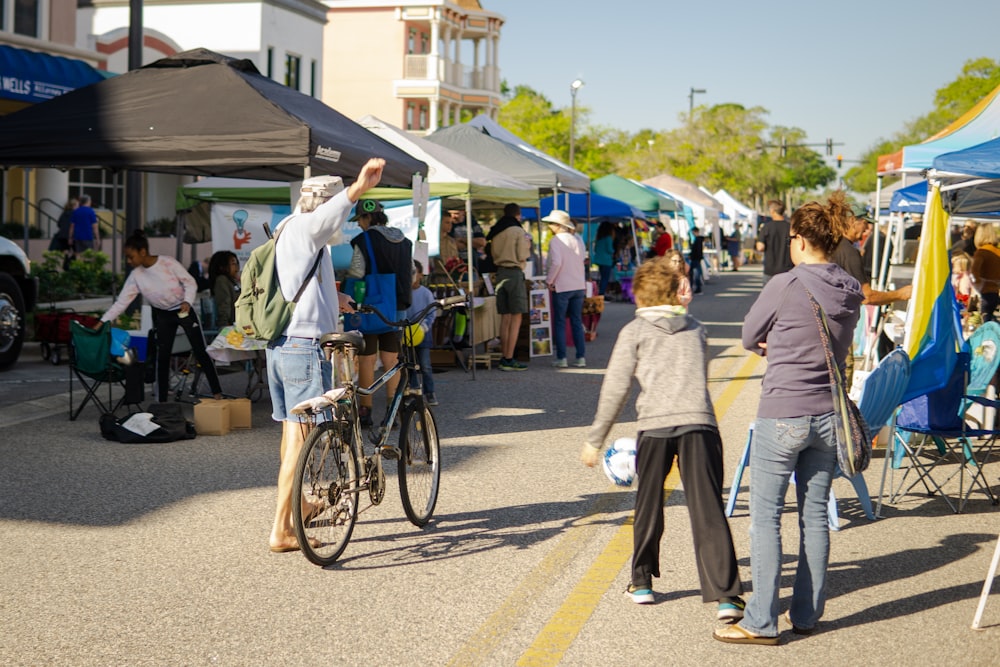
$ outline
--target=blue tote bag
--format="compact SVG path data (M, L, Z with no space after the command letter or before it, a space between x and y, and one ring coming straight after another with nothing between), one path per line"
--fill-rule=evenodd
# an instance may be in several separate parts
M344 293L355 297L358 283L363 284L364 294L362 304L377 308L387 319L395 319L397 312L396 287L396 275L392 273L382 274L378 272L375 256L368 232L362 233L365 239L370 273L362 279L349 278L345 281ZM357 330L364 334L380 334L392 331L393 327L387 326L376 314L344 313L344 327L346 331Z

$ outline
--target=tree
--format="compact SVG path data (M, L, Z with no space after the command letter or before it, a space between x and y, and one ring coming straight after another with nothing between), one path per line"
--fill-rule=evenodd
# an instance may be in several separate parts
M498 122L511 132L538 149L568 164L571 124L574 132L574 168L595 178L610 173L613 165L604 150L605 142L617 134L614 130L588 127L586 121L589 114L587 107L577 105L575 125L572 121L572 109L554 109L551 102L545 96L526 86L516 86L498 114Z
M870 192L876 188L877 157L895 152L906 146L926 140L959 118L1000 85L1000 62L985 57L966 61L959 76L954 80L936 91L933 109L926 114L909 122L889 140L881 139L861 157L861 164L849 170L844 177L845 183L852 189L859 192Z
M646 129L631 133L604 127L591 127L586 124L589 109L577 106L574 133L574 167L594 178L613 173L639 180L667 172L713 190L723 188L746 201L788 197L825 185L835 179L836 172L826 165L819 154L805 146L806 133L798 128L770 127L766 120L767 110L761 107L746 108L738 104L721 104L710 108L698 107L682 128L669 131ZM540 150L565 162L569 162L569 139L572 109L555 109L545 96L525 85L508 90L507 100L500 110L498 120L505 128ZM782 138L794 148L783 156L777 148Z

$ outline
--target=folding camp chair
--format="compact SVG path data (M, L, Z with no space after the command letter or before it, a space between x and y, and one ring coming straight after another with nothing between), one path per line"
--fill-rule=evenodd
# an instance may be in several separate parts
M889 421L899 404L908 382L910 368L909 359L905 352L898 348L881 360L874 370L868 375L864 382L858 404L860 412L872 431L876 432ZM734 477L726 507L726 515L731 516L735 508L735 504L743 472L748 464L753 432L753 424L751 424L746 444ZM863 475L859 474L849 479L854 488L866 517L871 520L876 519L867 485ZM831 529L838 531L840 527L836 496L831 487L828 512L828 522ZM838 467L837 476L843 476Z
M984 390L986 385L970 385L971 371L970 353L958 354L958 361L946 386L905 403L900 411L885 465L890 467L890 504L921 483L929 495L939 494L953 511L961 512L972 492L978 488L985 493L993 504L997 504L997 499L985 478L983 468L988 461L1000 432L992 428L975 428L983 425L967 418L968 410L974 403L995 411L1000 403L969 392L970 387L976 392ZM991 334L988 329L984 334L970 338L971 356L976 359L976 383L983 377L992 377L1000 361L1000 356L989 351L993 345L987 338ZM957 475L959 479L958 506L954 505L942 488ZM956 462L957 468L940 483L934 476L939 467ZM894 481L895 469L905 468L898 485ZM907 486L903 487L912 472L916 478ZM969 479L968 488L964 479L968 473Z
M75 420L87 403L93 401L100 409L102 414L115 413L125 401L125 373L123 367L116 363L110 355L111 325L106 322L97 330L85 326L76 320L70 322L70 421ZM74 375L84 388L86 395L74 411L73 391ZM103 383L108 386L108 396L106 404L97 393ZM113 398L114 385L119 385L124 393L116 402Z

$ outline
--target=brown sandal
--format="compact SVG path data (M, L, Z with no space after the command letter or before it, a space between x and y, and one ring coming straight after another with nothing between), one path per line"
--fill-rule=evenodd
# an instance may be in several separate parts
M716 640L727 643L740 644L771 645L777 645L779 642L779 636L772 637L757 635L750 632L738 624L734 624L714 630L713 636Z

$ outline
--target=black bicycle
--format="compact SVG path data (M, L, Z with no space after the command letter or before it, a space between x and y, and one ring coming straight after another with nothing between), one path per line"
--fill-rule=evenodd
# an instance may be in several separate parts
M392 321L372 306L359 306L359 312L372 313L397 330L402 342L398 362L367 388L358 386L355 379L355 359L364 349L363 335L356 331L323 335L319 344L333 365L333 389L323 395L300 403L290 411L310 428L297 464L292 494L301 501L293 504L294 529L303 553L311 562L321 566L331 564L342 554L348 543L358 516L362 495L366 493L370 503L365 509L380 504L384 497L386 484L383 459L396 459L401 499L407 518L418 527L426 525L432 516L438 496L441 468L439 438L433 414L423 399L423 392L408 389L409 378L420 370L414 347L408 343L410 326L421 321L434 308L446 309L469 304L465 295L435 300L412 320ZM397 373L401 377L381 423L369 430L366 445L359 415L357 397L375 394ZM401 421L398 447L388 443L397 415Z

